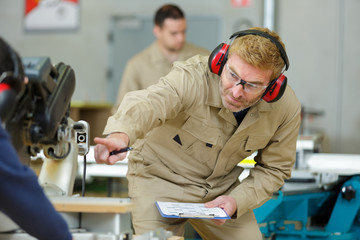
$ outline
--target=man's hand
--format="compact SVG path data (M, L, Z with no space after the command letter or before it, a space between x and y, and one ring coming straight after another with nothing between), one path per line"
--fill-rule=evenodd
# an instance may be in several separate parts
M110 155L110 152L122 149L127 147L129 142L129 138L127 134L123 133L112 133L106 138L101 138L95 137L94 140L96 144L94 151L95 159L97 163L103 163L107 164L112 165L119 161L123 160L126 156L128 152L121 153L114 155Z
M232 197L224 195L218 197L212 201L205 203L205 207L211 208L215 207L219 207L225 210L226 213L231 217L237 210L237 205L235 199ZM217 225L222 225L225 223L226 219L212 219L213 222Z

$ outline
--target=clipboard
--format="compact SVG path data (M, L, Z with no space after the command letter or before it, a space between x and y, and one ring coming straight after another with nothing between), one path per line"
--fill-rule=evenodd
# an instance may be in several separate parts
M204 203L186 203L172 202L168 202L156 201L156 205L161 215L166 218L189 218L212 219L231 219L228 215L223 209L218 207L212 208L206 208Z

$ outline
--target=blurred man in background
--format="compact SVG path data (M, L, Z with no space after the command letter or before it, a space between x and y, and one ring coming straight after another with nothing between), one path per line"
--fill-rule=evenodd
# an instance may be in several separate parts
M144 89L153 84L157 83L161 76L165 76L170 70L174 61L181 60L185 60L197 54L204 55L210 55L209 51L203 48L194 45L186 41L187 23L183 11L176 5L169 4L161 7L157 10L154 19L154 25L153 32L156 38L156 40L148 47L129 60L125 68L119 90L116 104L114 105L113 112L116 111L125 94L130 91Z

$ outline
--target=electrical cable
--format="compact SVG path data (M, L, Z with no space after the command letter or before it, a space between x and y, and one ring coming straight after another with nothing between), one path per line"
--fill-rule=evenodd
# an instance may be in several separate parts
M83 160L83 170L82 183L81 196L84 197L85 195L85 188L86 172L86 166L87 162L86 158L86 154L85 153ZM82 214L83 213L79 212L79 229L81 229L82 223Z
M86 155L84 155L83 171L82 184L82 192L81 196L84 197L85 195L85 188L86 172L86 163L87 165Z

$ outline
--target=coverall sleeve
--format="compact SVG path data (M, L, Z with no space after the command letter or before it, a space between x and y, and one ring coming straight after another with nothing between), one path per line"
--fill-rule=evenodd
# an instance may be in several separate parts
M265 148L258 150L258 154L255 158L256 166L250 170L250 175L239 184L229 195L236 199L237 205L237 216L239 217L244 213L260 206L272 197L274 192L278 191L283 185L286 179L290 178L292 169L296 159L296 143L298 136L301 118L300 116L301 110L301 105L292 98L286 98L296 95L289 95L281 100L287 102L285 114L281 118L281 123L278 127Z
M126 94L117 112L109 118L103 134L108 134L114 132L124 132L130 137L130 146L137 138L143 138L152 129L161 125L168 119L175 118L180 111L183 111L196 100L196 75L192 74L188 74L180 68L174 67L172 71L167 75L161 78L157 84L152 85L146 89L130 92Z

